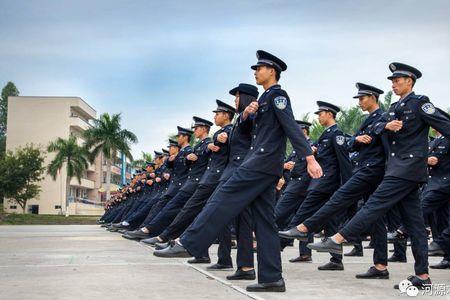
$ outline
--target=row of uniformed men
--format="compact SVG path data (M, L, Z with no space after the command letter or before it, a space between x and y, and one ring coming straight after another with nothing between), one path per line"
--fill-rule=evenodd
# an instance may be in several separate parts
M283 247L293 238L301 239L301 255L293 261L310 261L308 248L331 253L331 261L318 269L323 270L343 270L342 257L342 241L359 243L363 235L370 234L374 249L374 266L357 278L387 278L386 218L395 210L400 214L404 230L410 234L415 261L416 275L408 278L415 286L422 287L431 282L428 275L428 247L423 215L427 218L435 211L447 205L450 191L439 188L448 183L448 138L450 131L448 115L433 106L425 96L416 96L411 89L421 74L416 68L400 63L391 64L393 91L401 97L385 114L378 106L378 96L384 92L372 86L359 83L357 97L361 109L370 113L355 135L347 140L334 121L340 108L330 103L318 101L318 121L327 128L315 144L308 141L308 123L295 121L287 94L277 83L281 74L287 67L280 59L264 51L257 51L258 63L254 66L256 83L264 87L265 91L258 100L257 87L243 83L229 92L236 97L235 108L218 100L215 112L215 124L221 127L210 140L208 136L212 122L194 116L194 130L178 127L177 141L170 141L168 153L156 152L155 164L150 164L145 173L139 175L111 201L101 222L109 223L112 231L121 230L125 238L140 239L158 249L153 254L162 257L196 257L191 262L209 262L208 249L211 243L219 237L219 262L209 269L223 269L232 266L230 255L231 245L230 223L233 219L238 248L237 271L227 279L254 279L252 233L256 234L258 261L258 283L248 287L248 291L285 291L285 285L281 276L280 241L275 230L277 223ZM431 179L426 189L431 196L423 198L421 207L418 195L419 185L427 181L428 129L430 125L445 135L436 139L430 151ZM448 255L448 229L440 225L441 230L433 232L437 247ZM284 176L289 182L276 203L275 198L276 188L283 171L290 173ZM287 136L295 149L287 160L283 161ZM312 234L323 229L327 237L317 244L312 243ZM365 203L353 218L350 213L362 198ZM192 148L188 145L192 134L200 141ZM234 113L238 114L234 126L231 123ZM350 150L354 163L353 171L349 155ZM433 171L439 183L433 184ZM428 202L428 209L421 209Z

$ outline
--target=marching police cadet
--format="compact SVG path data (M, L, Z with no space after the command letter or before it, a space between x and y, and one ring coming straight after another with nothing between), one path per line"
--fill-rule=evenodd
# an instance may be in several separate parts
M422 192L422 209L425 222L429 219L431 220L430 225L432 232L433 239L437 238L448 225L448 202L450 198L450 143L449 139L445 137L437 131L433 129L435 131L436 135L435 139L431 142L428 157L428 181L426 186ZM432 249L438 245L433 242L430 245L430 255L439 252L443 253L437 249ZM433 221L433 212L438 216ZM443 217L438 217L440 216L438 212L443 212ZM447 115L445 112L441 111L442 115Z
M351 220L335 235L323 242L311 245L313 250L330 251L337 253L342 253L342 244L345 239L350 239L357 236L366 230L395 204L399 204L403 223L411 238L411 244L415 262L415 276L409 276L408 279L415 287L424 288L431 283L428 273L428 253L427 236L422 214L419 196L419 185L428 180L426 159L428 152L428 135L430 126L435 128L445 136L450 138L450 121L436 109L426 96L416 95L412 89L416 82L422 75L420 71L413 67L400 63L392 63L389 67L392 73L388 78L392 83L392 87L395 94L400 96L400 100L392 104L387 112L375 126L375 134L387 134L389 151L385 175L381 183L365 204ZM398 284L393 287L398 289Z
M443 257L442 261L435 265L431 265L430 268L437 269L450 269L450 214L448 217L448 225L446 229L442 231L440 235L432 240L438 245L439 249L443 251Z
M147 216L156 214L158 212L177 194L187 179L191 163L191 161L187 158L194 152L190 144L191 138L193 131L189 129L178 126L177 140L180 150L176 156L171 155L168 160L168 167L172 169L171 180L168 189L157 202L153 205L145 216L141 223L144 222ZM146 227L142 227L134 231L125 233L122 237L132 239L141 239L148 238L150 233Z
M285 230L289 224L292 217L298 209L305 198L307 194L307 190L310 183L311 179L307 171L307 167L305 157L298 157L294 149L284 165L284 169L290 169L290 175L289 173L290 180L277 203L275 209L275 219L279 230ZM307 242L303 241L300 241L299 246L299 256L288 261L292 262L310 262L312 261L310 249L306 247L307 243L308 242L313 242L313 236L311 233ZM312 147L313 144L309 137L309 129L312 124L304 121L296 121L299 125L300 129ZM281 248L284 249L293 240L281 238Z
M189 166L187 179L183 184L175 196L169 200L167 204L161 202L152 208L144 221L140 226L142 231L151 236L159 235L173 220L179 211L195 191L202 175L206 169L210 155L207 149L208 146L211 142L211 138L208 137L209 131L212 124L210 121L194 116L193 118L194 122L193 128L195 138L199 139L198 143L194 146L193 153L188 154L186 157L186 162ZM130 232L127 237L133 239L136 235L140 237L140 232Z
M253 124L253 134L250 149L241 165L236 170L227 182L215 192L204 209L176 243L164 252L164 257L181 257L196 256L208 249L223 228L235 217L249 205L251 205L256 237L258 244L257 250L258 264L258 283L246 287L247 291L262 292L285 292L285 284L282 276L280 250L274 217L275 193L275 187L282 174L284 157L288 137L299 156L306 157L309 174L315 178L322 176L322 170L312 154L312 150L305 138L299 131L293 115L289 98L287 94L278 83L281 72L286 70L287 66L282 60L267 52L260 50L257 53L258 63L252 67L255 71L256 83L264 87L265 91L258 100L249 105L242 114L242 122L251 117Z
M183 129L178 127L181 131L176 140L169 139L169 147L170 155L165 164L167 168L161 173L165 183L155 196L149 199L144 205L125 220L126 223L131 224L129 229L133 231L144 221L152 207L164 197L171 197L172 194L177 192L179 188L179 183L184 182L186 176L184 174L187 170L185 163L184 157L191 153L192 149L189 145L189 141L187 129ZM144 233L140 236L144 237ZM124 226L125 228L129 226Z
M379 95L384 92L376 87L361 83L357 83L358 94L353 97L359 99L359 105L362 110L370 113L359 128L355 135L348 141L347 145L350 152L355 152L353 159L355 167L351 178L335 192L327 203L319 209L316 213L291 230L297 238L306 240L308 232L317 232L333 215L340 214L352 205L357 203L362 198L367 199L375 190L384 176L386 155L385 142L383 138L379 135L374 133L375 128L374 125L381 120L383 112L379 107L378 101ZM356 275L356 278L370 278L385 279L389 278L389 274L386 268L387 264L387 248L386 231L383 220L379 219L373 226L371 232L371 237L373 241L374 251L374 266L369 269L366 273Z
M252 137L251 132L252 126L252 122L249 117L244 121L241 120L241 115L247 106L251 103L257 100L259 93L257 87L249 84L242 83L228 92L235 97L235 105L238 116L229 136L223 132L219 138L230 139L230 149L228 163L220 179L220 183L216 189L218 189L231 177L233 173L242 163L250 147ZM257 277L254 268L253 233L253 225L251 213L251 209L247 206L235 219L234 225L236 234L237 246L236 262L237 266L236 272L226 277L229 280L253 280ZM232 268L233 266L231 255L231 233L230 226L226 226L219 236L218 259L218 263L207 268L213 270Z
M216 125L222 127L213 135L213 142L208 145L208 150L210 153L209 161L206 170L200 179L199 184L195 192L188 200L180 211L170 225L165 228L163 232L156 237L149 239L146 243L151 245L156 243L167 242L172 239L179 237L201 211L209 198L214 191L225 168L228 161L229 145L229 140L221 141L218 136L222 133L229 135L232 128L231 122L235 113L235 108L219 100L216 100L217 105L217 109L213 111L215 114L214 120ZM203 254L195 257L201 261L210 261L207 250Z
M337 126L335 119L337 114L341 109L335 105L322 101L317 101L318 109L315 114L318 114L320 124L326 127L324 131L317 142L316 157L323 170L324 174L321 178L311 180L311 182L308 187L308 194L298 209L295 215L291 220L289 226L289 230L279 232L279 236L283 238L298 238L299 231L295 227L320 209L330 198L336 190L350 178L351 174L351 164L345 142L345 136ZM319 270L343 270L342 255L331 252L331 260L326 264L318 267ZM326 236L337 232L343 214L334 214L327 221L324 227ZM307 232L302 238L308 238Z

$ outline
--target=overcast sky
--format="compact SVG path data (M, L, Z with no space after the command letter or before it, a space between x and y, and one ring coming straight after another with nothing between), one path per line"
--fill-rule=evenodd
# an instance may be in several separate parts
M390 89L388 64L397 61L413 65L424 73L415 88L416 93L428 95L434 104L441 107L450 107L447 93L450 80L449 65L450 41L450 1L318 1L242 1L113 1L36 1L0 0L0 86L12 80L24 96L79 96L96 109L97 113L122 113L123 126L137 134L140 142L133 146L133 152L138 158L141 151L151 151L166 146L168 134L176 132L176 125L190 126L194 115L212 120L216 98L232 104L232 98L227 92L240 82L254 83L253 71L249 67L256 62L255 50L264 49L282 58L289 68L282 76L280 83L290 96L295 115L299 117L315 109L317 100L329 101L344 107L354 104L355 82L359 81L374 85L386 91Z

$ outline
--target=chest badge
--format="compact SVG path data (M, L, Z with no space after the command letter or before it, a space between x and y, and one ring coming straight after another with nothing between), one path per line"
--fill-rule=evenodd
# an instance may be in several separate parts
M282 96L279 96L274 99L274 103L277 108L281 110L285 109L287 105L287 101L286 97Z

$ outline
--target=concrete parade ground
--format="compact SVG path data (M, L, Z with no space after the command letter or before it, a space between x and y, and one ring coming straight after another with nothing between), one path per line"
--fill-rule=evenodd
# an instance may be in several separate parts
M371 264L372 250L365 250L365 257L344 258L345 271L318 271L317 266L328 261L329 257L327 253L313 253L313 263L289 263L288 259L298 255L297 241L294 247L287 248L282 254L284 276L287 288L287 293L247 293L244 288L252 281L226 281L225 277L231 273L230 271L206 271L207 264L195 265L186 264L186 259L161 259L152 255L153 249L136 242L123 239L120 234L108 232L98 226L90 225L52 225L44 226L0 226L0 300L55 299L97 299L120 300L143 299L326 299L396 299L410 297L393 289L394 285L413 273L413 256L408 247L408 263L393 263L388 266L392 277L388 280L355 280L355 274L366 271ZM432 282L450 286L450 270L430 270ZM217 244L210 247L210 254L213 264L217 259L216 253ZM439 262L442 257L430 257L430 265ZM434 296L435 299L450 299L450 294L442 296ZM423 299L432 297L426 295L415 297ZM344 252L350 251L351 247L345 247ZM234 257L237 250L233 250Z

